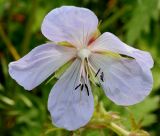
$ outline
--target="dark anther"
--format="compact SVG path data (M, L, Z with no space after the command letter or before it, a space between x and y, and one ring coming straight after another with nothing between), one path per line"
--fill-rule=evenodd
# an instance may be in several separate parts
M82 83L81 88L81 92L83 89L84 85Z
M88 97L89 95L89 90L87 84L85 84L85 87L87 91Z
M100 76L101 81L104 82L104 73L102 72Z
M79 88L81 85L80 83L79 85L75 87L75 90Z
M100 69L98 69L97 74L96 72L95 77L97 76L100 71Z
M98 83L96 83L96 86L100 87L100 84Z

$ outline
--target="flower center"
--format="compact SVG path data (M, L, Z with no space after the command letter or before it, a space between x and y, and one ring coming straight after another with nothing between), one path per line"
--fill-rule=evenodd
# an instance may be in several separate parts
M88 58L91 52L90 50L86 48L81 48L83 49L78 50L77 55L80 59L81 57L81 60L85 60L83 59Z

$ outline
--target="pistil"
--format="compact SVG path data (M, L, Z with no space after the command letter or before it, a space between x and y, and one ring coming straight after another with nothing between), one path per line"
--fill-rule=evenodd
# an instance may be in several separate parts
M83 61L87 58L88 58L91 53L91 51L87 48L83 48L79 50L78 49L77 56Z

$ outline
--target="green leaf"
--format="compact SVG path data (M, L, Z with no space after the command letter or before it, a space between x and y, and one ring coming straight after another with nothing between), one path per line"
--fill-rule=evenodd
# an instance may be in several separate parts
M159 97L149 97L147 98L142 102L138 104L128 107L128 108L132 114L133 114L135 119L137 122L141 120L142 120L142 126L147 126L152 124L156 121L156 117L153 113L153 111L154 111L158 108L159 104ZM128 113L126 111L125 115L127 116ZM129 124L131 123L129 122L128 122Z
M145 31L145 32L149 32L150 30L150 26L149 28L151 21L152 17L153 19L153 14L156 14L154 13L159 11L157 4L158 6L158 0L139 0L139 1L134 9L132 17L129 22L128 22L126 26L127 32L127 39L128 43L133 44L141 35L141 33Z
M4 88L2 84L0 82L0 91L4 91Z
M11 99L5 96L0 95L0 101L4 102L6 104L11 105L11 106L15 104L15 102Z

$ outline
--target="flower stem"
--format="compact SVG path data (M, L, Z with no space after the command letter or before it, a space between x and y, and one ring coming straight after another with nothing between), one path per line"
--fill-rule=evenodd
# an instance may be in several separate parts
M111 122L108 127L109 128L119 135L120 136L129 136L130 132L127 131L122 128L116 124L112 122Z

